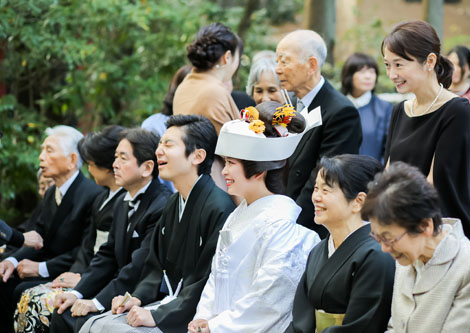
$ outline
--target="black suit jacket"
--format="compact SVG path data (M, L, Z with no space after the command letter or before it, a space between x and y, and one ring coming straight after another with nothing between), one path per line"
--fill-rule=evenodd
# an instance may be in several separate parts
M316 175L315 168L322 156L330 157L346 153L357 154L362 140L362 130L358 111L346 97L333 88L327 80L307 109L310 111L321 105L322 125L312 129L306 133L299 143L294 153L289 159L289 174L286 194L296 201L302 210L297 221L298 223L316 231L324 238L326 231L323 227L316 225L314 221L314 207L311 198Z
M12 245L18 247L22 246L24 242L24 238L21 232L18 231L10 227L7 223L0 219L0 246L6 244Z
M63 198L60 206L57 206L54 195L55 193L55 185L48 189L45 195L41 211L38 215L38 219L34 224L38 233L40 233L44 241L44 247L38 251L31 248L21 248L12 254L17 260L28 259L39 262L45 261L50 277L53 278L64 272L69 270L79 249L84 232L88 227L90 220L91 208L96 196L104 189L85 177L80 171Z
M128 291L132 293L141 274L144 261L148 253L151 233L160 217L164 207L171 192L155 178L142 197L137 210L130 219L130 226L128 231L128 204L123 201L125 193L118 198L114 207L113 223L110 230L107 242L101 246L98 252L92 260L89 268L75 288L79 292L87 299L95 297L106 309L110 309L112 298Z

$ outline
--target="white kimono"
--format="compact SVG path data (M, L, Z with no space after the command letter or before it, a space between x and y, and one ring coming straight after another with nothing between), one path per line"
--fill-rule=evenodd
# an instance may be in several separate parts
M284 332L292 318L291 314L294 296L299 281L305 269L306 260L310 251L320 240L316 233L297 224L296 221L301 209L293 200L286 196L278 195L271 195L262 198L247 206L246 200L242 202L229 217L220 233L216 251L212 262L211 273L203 291L194 318L207 319L211 333L249 332L251 333Z

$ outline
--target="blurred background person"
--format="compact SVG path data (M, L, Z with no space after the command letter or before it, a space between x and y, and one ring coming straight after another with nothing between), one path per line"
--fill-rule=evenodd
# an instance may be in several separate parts
M458 45L451 49L448 53L447 57L451 62L453 64L454 68L452 76L452 83L448 90L454 92L458 96L466 98L470 100L470 84L469 80L470 70L470 51L466 46Z
M37 173L38 185L38 192L42 200L44 197L45 193L50 186L54 185L54 181L51 177L47 177L44 175L43 174L41 169L39 169Z
M395 105L391 118L385 153L386 164L398 161L402 161L417 167L437 189L441 198L441 206L444 216L461 219L466 236L470 236L470 110L469 101L454 94L446 89L451 85L453 68L451 62L440 54L441 45L438 35L431 25L423 21L411 21L398 24L382 43L382 52L388 76L394 83L398 93L413 93L416 97Z
M198 33L195 41L187 46L187 56L194 68L176 90L173 103L173 114L197 114L206 116L216 128L217 134L225 122L239 118L239 111L226 85L232 78L239 66L240 58L243 53L243 41L227 27L220 23L214 23L201 29Z
M185 65L180 67L174 75L171 81L167 92L164 98L162 108L160 112L152 115L143 121L141 127L148 130L152 131L160 137L163 135L166 130L166 122L173 113L173 101L175 93L177 88L188 74L191 72L192 66L190 65Z
M438 193L419 170L402 162L391 163L388 169L376 177L374 182L370 184L369 192L363 210L364 218L371 220L372 235L381 245L383 251L388 253L397 261L393 293L391 316L387 332L411 332L415 333L434 332L469 332L470 302L470 242L464 235L459 219L442 218Z
M276 63L274 59L270 57L261 57L251 66L246 89L246 93L253 98L256 104L268 101L274 101L282 104L286 103L281 93L282 88L278 77L275 71Z
M345 61L341 74L341 92L348 97L358 110L361 121L362 133L362 143L359 149L360 154L373 157L383 162L386 140L391 115L393 107L391 103L382 100L376 96L374 92L379 74L377 63L371 56L363 53L354 53Z

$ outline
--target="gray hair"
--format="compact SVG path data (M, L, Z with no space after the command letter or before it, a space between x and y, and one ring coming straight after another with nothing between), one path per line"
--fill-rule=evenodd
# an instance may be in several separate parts
M78 142L83 138L83 134L76 129L72 127L64 125L59 125L52 128L47 128L45 132L47 136L53 135L59 137L59 144L64 155L64 156L68 156L74 152L77 156L77 169L79 170L83 163L80 155L78 149Z
M306 62L311 56L315 57L318 61L319 68L321 68L325 62L327 55L327 48L325 43L323 39L319 34L314 31L310 30L297 30L287 35L287 37L296 38L299 52L299 56L300 60Z
M275 71L276 64L275 60L271 58L264 57L259 59L253 63L252 67L250 68L250 72L248 78L246 89L247 94L253 98L253 93L254 87L259 81L260 77L263 72L271 72L276 79L279 86L281 85L278 77Z

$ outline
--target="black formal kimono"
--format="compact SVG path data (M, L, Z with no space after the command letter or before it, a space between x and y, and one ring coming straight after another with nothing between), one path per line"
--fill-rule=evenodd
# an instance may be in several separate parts
M328 233L325 228L314 223L314 207L311 199L315 177L315 168L322 156L330 157L344 153L357 154L362 141L362 131L359 113L350 101L343 95L334 89L329 82L325 80L324 84L308 107L309 112L319 106L321 107L322 125L312 129L303 136L293 154L289 159L289 171L286 195L290 196L302 209L297 222L302 225L317 232L324 239Z
M368 224L355 231L337 248L330 258L328 258L328 239L321 241L310 253L305 272L300 281L295 296L293 310L293 320L285 333L302 332L315 333L316 327L315 310L321 310L330 314L345 314L341 326L332 326L324 329L322 333L343 332L353 333L362 332L372 333L385 331L390 317L395 265L393 258L388 254L382 252L378 243L370 237L370 225Z
M234 209L235 205L228 194L215 185L210 175L203 175L194 186L186 202L181 220L179 218L180 194L176 193L170 198L152 236L149 255L145 262L141 279L132 295L140 299L143 306L162 299L168 295L168 288L163 277L163 270L165 270L173 291L177 289L178 282L182 280L182 287L177 297L170 302L162 305L151 312L157 327L166 333L186 332L188 323L192 320L203 289L210 273L211 262L216 248L219 232L227 218Z
M49 275L48 279L43 277L21 279L13 275L6 283L0 282L0 322L4 324L5 328L10 326L15 306L24 290L51 280L60 274L69 270L81 245L84 232L89 226L92 205L96 197L104 189L84 177L80 171L62 199L61 203L58 207L54 197L56 185L52 186L46 192L40 211L34 224L37 232L43 237L44 245L42 249L38 250L23 247L11 254L18 262L24 259L40 262L45 262Z
M111 309L112 298L127 291L133 292L142 271L143 264L148 252L151 233L160 217L164 207L171 193L166 186L162 185L158 179L154 179L140 198L139 206L128 221L128 205L124 200L125 193L117 199L113 209L113 222L108 237L108 241L102 245L97 253L93 258L87 271L83 274L81 279L74 289L82 295L84 299L96 298L105 309ZM86 317L71 317L69 308L61 315L54 311L51 323L51 332L72 332L77 318L81 319L77 325L77 332Z
M90 224L87 232L82 242L82 246L77 254L75 261L70 269L71 272L78 273L83 273L87 270L92 259L95 253L94 250L97 239L97 230L109 232L113 221L113 209L115 204L120 196L126 193L125 189L121 188L106 204L101 210L100 208L108 198L109 194L109 190L99 194L93 204Z

